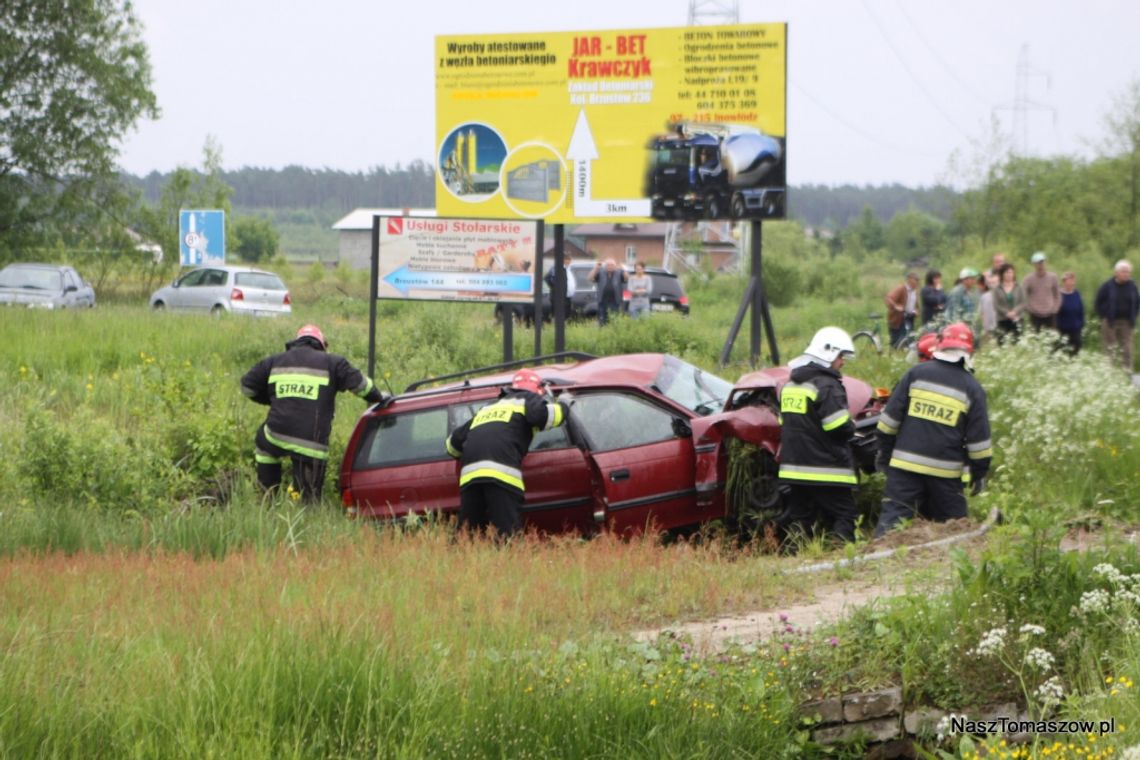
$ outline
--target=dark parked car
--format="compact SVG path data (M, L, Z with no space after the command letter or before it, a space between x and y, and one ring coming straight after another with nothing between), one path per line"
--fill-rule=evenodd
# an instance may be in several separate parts
M596 358L573 354L577 361L537 367L553 395L573 394L568 424L536 435L523 465L526 494L523 523L540 531L590 534L606 528L622 534L677 529L727 517L726 496L729 438L754 443L760 476L749 488L764 508L773 508L779 500L773 477L780 435L776 394L788 375L782 368L748 374L735 385L670 355L647 353ZM366 411L358 420L343 458L340 479L343 503L350 514L373 518L396 518L429 512L456 513L459 504L458 465L445 451L444 442L449 433L498 396L511 380L510 368L535 363L529 360L414 383L399 395ZM873 447L873 430L884 400L862 381L843 378L863 448ZM562 362L568 355L549 358Z
M503 312L508 311L513 315L515 320L529 326L533 325L535 312L533 300L525 303L507 304L496 304L494 308L494 316L497 321L501 321ZM542 290L542 313L544 322L551 322L553 318L552 305L549 286L543 283Z
M31 263L15 263L4 267L0 272L0 304L25 306L31 308L59 309L74 308L93 308L96 302L95 293L91 285L84 280L73 267L59 265Z

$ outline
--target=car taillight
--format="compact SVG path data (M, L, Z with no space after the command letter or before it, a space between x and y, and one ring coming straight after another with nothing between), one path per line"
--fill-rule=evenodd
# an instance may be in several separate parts
M684 295L679 298L679 303L683 306L688 306L689 304L689 300L687 296L688 295Z
M347 486L342 489L342 504L346 507L355 507L355 502L351 487Z
M290 295L288 291L286 291L284 295L284 297L283 301L284 305L291 305L291 300Z
M244 295L241 289L235 287L231 291L230 300L239 301L244 300Z

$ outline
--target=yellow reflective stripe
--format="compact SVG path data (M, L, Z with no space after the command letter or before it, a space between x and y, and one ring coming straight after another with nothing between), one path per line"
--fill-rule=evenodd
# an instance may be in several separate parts
M993 452L992 448L987 448L979 451L968 451L968 457L971 459L981 459L993 457Z
M316 459L324 460L328 460L328 454L327 447L323 450L312 447L321 445L314 442L309 445L299 439L292 438L287 436L275 436L266 425L264 431L267 440L282 449L296 453Z
M920 474L946 478L958 478L962 476L963 472L960 466L953 469L949 469L922 464L893 457L889 461L889 466L899 469Z
M825 431L831 431L847 423L850 419L849 411L842 410L826 417L822 421L822 429Z
M369 377L364 377L365 383L353 391L357 395L361 397L367 396L374 386L373 382Z
M448 454L452 457L457 459L461 457L462 453L452 445L451 438L449 435L445 442L445 449Z
M548 430L557 427L563 423L563 406L559 403L547 404L548 411L547 424L545 428Z
M890 426L881 418L876 427L877 430L888 435L897 435L899 428Z
M791 471L786 471L781 469L779 473L779 478L789 480L816 482L834 483L848 485L853 485L857 484L857 479L854 474L846 475L836 475L814 474Z
M283 461L283 457L275 457L259 452L255 452L255 461L260 464L279 464Z
M854 484L858 481L852 469L840 467L823 467L787 464L781 464L778 474L779 478L783 479Z
M956 426L961 415L966 412L967 406L956 398L927 390L910 388L909 395L908 415L915 418L926 420L949 426Z
M460 488L476 478L487 478L494 479L521 490L525 490L522 479L491 468L480 468L469 470L465 470L461 476L459 482Z

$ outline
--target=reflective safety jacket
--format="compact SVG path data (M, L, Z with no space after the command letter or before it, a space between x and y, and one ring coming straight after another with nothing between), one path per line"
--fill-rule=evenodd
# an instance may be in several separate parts
M462 462L459 484L461 489L474 482L491 482L524 491L521 464L536 431L550 429L563 424L568 415L568 408L562 402L547 402L539 395L524 391L513 391L479 410L473 417L450 434L445 445L448 454Z
M275 445L296 454L322 460L328 458L328 442L335 411L335 395L341 391L350 391L371 402L379 402L384 397L368 378L341 356L327 353L314 338L303 337L286 344L286 351L269 357L256 364L241 380L242 393L252 400L270 407L264 429L266 438Z
M846 392L838 370L811 363L792 369L789 381L780 390L780 408L781 434L779 479L790 483L854 486L857 480L849 441L854 432L854 424L851 420Z
M936 359L913 366L901 378L880 417L878 428L880 435L879 461L887 460L890 466L918 474L944 478L964 478L968 474L977 479L985 476L990 466L992 447L985 391L961 362L950 362Z

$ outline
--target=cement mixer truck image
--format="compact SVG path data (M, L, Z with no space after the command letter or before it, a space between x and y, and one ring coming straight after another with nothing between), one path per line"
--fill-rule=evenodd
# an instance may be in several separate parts
M652 138L648 146L650 153L645 192L652 202L652 216L657 219L782 218L785 213L786 176L783 140L763 133L751 126L689 122L670 124L669 132Z

